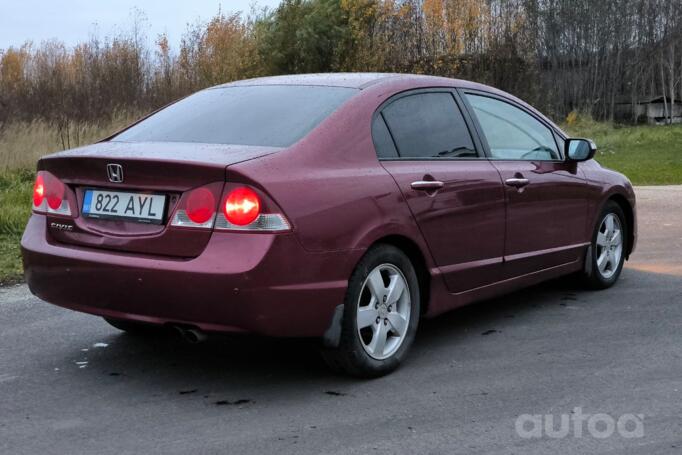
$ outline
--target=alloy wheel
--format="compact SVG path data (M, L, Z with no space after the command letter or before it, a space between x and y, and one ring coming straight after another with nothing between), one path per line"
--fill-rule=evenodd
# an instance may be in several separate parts
M358 335L365 351L369 356L377 360L382 360L390 357L397 352L404 340L408 330L411 310L411 297L407 281L400 269L391 264L383 264L374 268L365 279L361 290L357 308L357 325Z
M623 254L623 239L621 223L618 217L613 213L609 213L604 218L597 233L596 248L597 267L602 277L609 280L617 271Z

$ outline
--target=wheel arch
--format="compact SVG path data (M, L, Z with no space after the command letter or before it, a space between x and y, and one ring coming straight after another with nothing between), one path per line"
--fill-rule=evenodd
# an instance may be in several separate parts
M634 229L634 225L635 221L633 208L627 198L623 195L619 193L616 193L609 196L604 205L610 201L614 202L619 205L625 215L627 226L627 234L628 232L625 258L628 259L633 250L634 244L634 238L635 234Z
M428 309L431 296L431 275L426 260L426 256L417 243L411 239L402 235L394 234L382 237L374 241L370 247L380 244L386 244L391 245L401 250L407 255L415 269L419 283L421 304L421 314L425 315Z

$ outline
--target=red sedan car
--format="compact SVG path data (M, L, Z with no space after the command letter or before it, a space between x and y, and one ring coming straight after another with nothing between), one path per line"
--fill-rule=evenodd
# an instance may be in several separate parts
M435 77L381 74L333 74L265 78L236 82L200 91L157 112L96 144L47 156L39 161L31 216L21 242L26 276L31 291L46 302L104 317L113 326L130 332L167 324L196 339L206 332L247 332L280 337L321 337L324 355L331 366L358 376L377 376L395 369L408 353L420 319L569 273L582 273L591 286L604 289L614 284L636 243L635 197L629 179L592 161L596 147L588 140L572 139L534 108L507 93L476 83Z

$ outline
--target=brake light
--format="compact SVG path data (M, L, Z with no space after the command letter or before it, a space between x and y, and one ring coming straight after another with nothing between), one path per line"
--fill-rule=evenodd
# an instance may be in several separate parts
M198 188L190 193L186 203L186 213L189 219L194 223L199 224L203 224L212 219L215 212L216 205L215 198L211 192L211 191L206 188Z
M70 207L66 197L66 186L57 177L46 171L38 172L34 186L33 197L33 210L40 213L45 213L65 215L71 215Z
M43 176L39 173L36 178L34 186L33 197L33 201L34 207L40 207L43 202L45 194L45 189Z
M246 187L240 187L228 194L223 205L223 212L228 222L238 226L244 226L248 225L256 220L260 213L261 202L257 194L252 190Z
M219 231L282 232L290 231L291 227L279 208L268 196L262 193L258 193L252 188L241 186L227 192L215 222L215 229Z
M267 195L247 186L240 186L223 182L215 182L187 192L180 200L171 221L171 225L175 227L201 229L214 229L218 231L285 232L290 231L291 227L279 208ZM218 200L223 201L219 206Z

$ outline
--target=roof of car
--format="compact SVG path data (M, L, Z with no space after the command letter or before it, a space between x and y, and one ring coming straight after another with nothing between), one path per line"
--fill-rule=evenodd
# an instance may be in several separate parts
M483 84L465 80L436 76L393 73L327 73L307 74L272 76L242 80L220 85L212 88L244 86L286 85L342 87L362 90L369 87L383 84L402 83L406 86L412 84L418 87L455 87L465 89L479 90L503 96L514 100L543 117L559 131L562 131L558 126L533 107L512 95L490 86Z
M235 86L278 85L303 85L326 86L342 87L362 89L381 82L386 82L390 80L419 78L420 79L431 79L442 82L447 80L451 85L456 82L460 82L464 85L472 84L465 81L458 81L454 79L447 79L440 77L408 74L388 73L319 73L317 74L307 74L274 76L257 78L237 81L221 85L218 87Z

